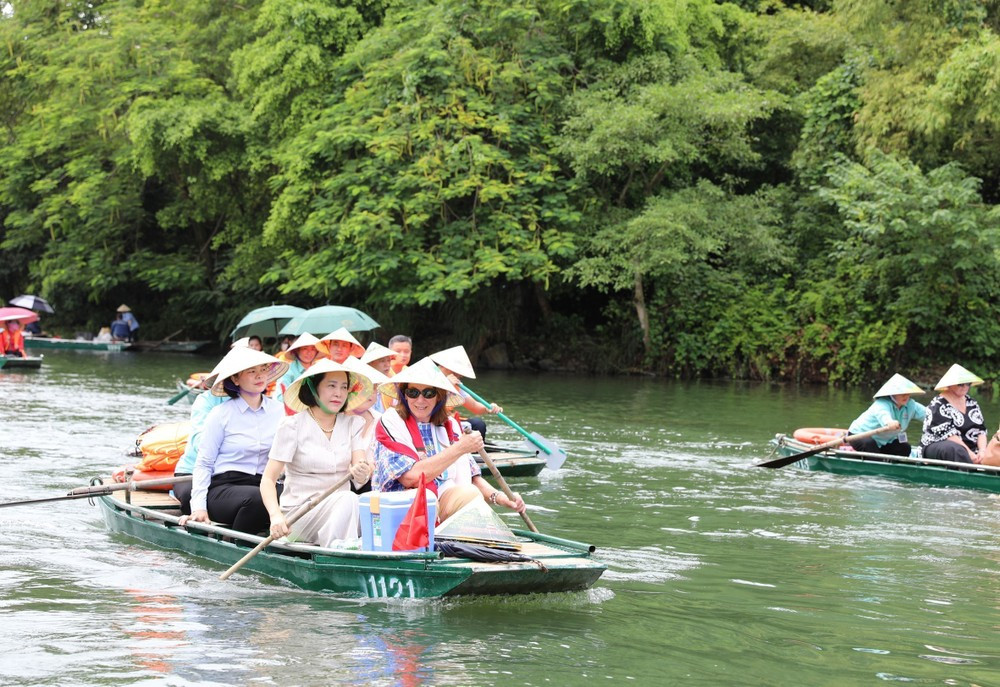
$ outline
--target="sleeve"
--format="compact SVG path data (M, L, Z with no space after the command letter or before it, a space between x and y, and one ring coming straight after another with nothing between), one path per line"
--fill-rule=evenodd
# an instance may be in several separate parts
M377 442L375 453L376 466L384 484L388 481L394 481L411 469L415 465L416 461L410 457L404 454L396 452L388 448L383 444Z
M892 414L886 406L882 404L874 405L870 410L871 416L878 422L877 427L884 427L895 420Z
M923 420L926 418L928 409L927 407L918 402L911 399L909 402L912 406L915 419Z
M292 463L297 450L298 440L298 426L297 415L283 417L278 425L268 457L269 459L284 463Z
M367 451L369 447L369 442L365 441L364 434L366 423L364 417L360 416L350 416L352 423L350 437L350 452L359 451Z
M226 404L223 403L212 410L206 420L199 444L198 454L193 472L191 499L191 511L207 510L207 494L218 453L225 435Z

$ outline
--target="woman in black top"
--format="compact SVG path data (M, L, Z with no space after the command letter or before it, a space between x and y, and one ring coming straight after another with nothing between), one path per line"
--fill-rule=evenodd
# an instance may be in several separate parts
M966 463L979 463L984 455L988 439L984 418L979 404L968 395L969 387L982 384L983 380L957 364L952 366L934 388L941 393L928 404L921 440L922 453L925 458Z

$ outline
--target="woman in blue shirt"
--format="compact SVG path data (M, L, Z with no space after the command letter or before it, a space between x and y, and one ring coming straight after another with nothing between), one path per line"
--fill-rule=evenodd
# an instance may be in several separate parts
M852 441L851 445L858 451L903 456L909 456L912 449L907 439L906 430L911 420L916 419L923 420L926 414L926 407L910 398L911 395L925 393L921 388L901 375L895 373L874 396L874 402L849 427L849 435L858 434L887 426L895 426L895 431L877 435L865 439Z
M210 392L217 396L230 396L228 400L210 411L201 435L193 473L190 504L191 515L180 518L181 526L189 520L206 523L212 521L231 523L232 528L246 533L256 533L269 528L269 517L260 495L260 481L279 422L284 415L282 404L263 395L268 385L287 371L287 364L270 355L247 348L238 347L231 350L216 368L218 377Z

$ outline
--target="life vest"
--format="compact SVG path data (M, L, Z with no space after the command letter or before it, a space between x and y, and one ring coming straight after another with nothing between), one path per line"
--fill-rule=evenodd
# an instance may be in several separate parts
M819 445L834 441L846 435L848 431L847 429L829 428L799 428L793 432L793 438L804 443Z
M21 331L10 332L9 330L5 329L0 332L0 353L10 353L17 352L24 355L24 339Z
M189 421L173 423L166 423L155 426L139 436L137 443L142 455L142 459L135 467L136 471L149 472L160 472L167 471L172 474L179 460L184 453L191 430L191 425Z

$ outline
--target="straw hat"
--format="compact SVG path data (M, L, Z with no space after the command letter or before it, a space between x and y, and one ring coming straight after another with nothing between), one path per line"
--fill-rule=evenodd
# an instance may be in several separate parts
M217 375L216 380L211 389L213 394L220 397L227 395L223 387L225 380L248 369L261 365L270 365L267 380L267 384L283 376L289 365L266 353L243 347L236 347L231 349L213 370Z
M131 310L127 305L123 304L117 308L117 312L121 313L130 312L131 312Z
M983 380L958 364L953 364L933 389L940 391L950 386L958 384L969 383L973 386L977 386L983 383Z
M320 338L320 341L326 342L331 341L340 341L350 343L352 348L349 354L359 358L365 353L365 349L355 337L345 328L342 327Z
M901 375L896 373L874 394L873 398L877 398L897 395L918 394L922 394L926 392L917 385Z
M461 405L465 400L440 370L431 358L427 357L404 369L391 378L389 382L382 385L379 390L387 396L398 400L400 395L398 390L399 384L416 384L434 387L448 392L445 405L452 406Z
M285 353L291 354L297 349L307 346L313 346L324 356L329 354L329 350L326 345L310 333L306 332L301 335L286 349Z
M369 345L362 356L360 358L360 362L367 364L371 363L382 358L394 356L395 352L388 348L378 343L373 341Z
M372 378L368 376L369 371L362 371L346 364L337 363L329 359L322 359L317 362L301 375L285 390L283 397L285 404L290 408L298 412L304 411L309 407L299 399L299 395L302 387L308 378L330 372L344 372L350 374L353 384L342 412L349 412L361 405L370 398L375 392Z
M463 346L460 345L434 353L429 356L434 362L459 376L474 379L476 378L472 364Z

